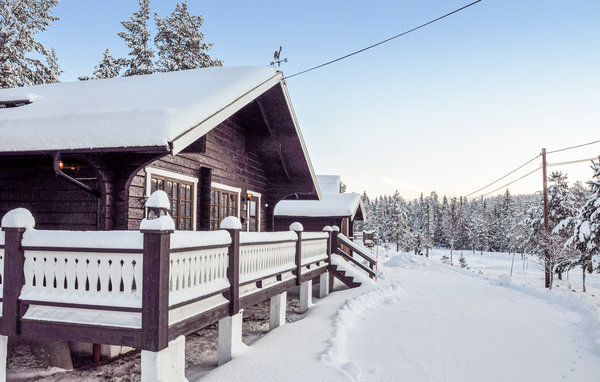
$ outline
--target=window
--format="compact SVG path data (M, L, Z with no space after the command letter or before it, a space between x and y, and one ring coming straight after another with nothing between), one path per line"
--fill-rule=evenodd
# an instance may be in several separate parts
M221 222L226 216L234 216L239 217L239 201L240 189L219 184L213 183L211 188L210 225L210 230L218 230Z
M195 178L163 170L151 168L147 168L146 191L147 196L157 190L162 190L166 192L171 204L171 208L170 213L175 223L175 229L180 230L195 230L196 203L195 203L197 184L197 179Z

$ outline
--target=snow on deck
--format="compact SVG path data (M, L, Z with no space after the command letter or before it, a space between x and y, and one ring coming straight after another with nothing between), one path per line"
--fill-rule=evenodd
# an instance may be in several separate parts
M183 133L197 125L260 85L280 74L272 67L215 67L139 76L41 85L11 89L0 89L0 101L31 100L30 104L18 107L0 109L0 152L152 146L165 146Z

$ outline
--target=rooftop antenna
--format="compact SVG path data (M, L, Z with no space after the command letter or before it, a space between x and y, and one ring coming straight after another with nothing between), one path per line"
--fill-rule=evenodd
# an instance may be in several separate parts
M281 64L282 63L287 63L288 59L286 58L281 59L280 57L281 57L282 46L280 46L279 50L274 52L273 58L274 56L274 61L270 62L270 65L275 65L276 63L279 68Z

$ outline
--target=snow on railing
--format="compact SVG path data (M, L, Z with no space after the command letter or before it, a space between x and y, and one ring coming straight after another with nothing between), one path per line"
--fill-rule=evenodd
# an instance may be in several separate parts
M170 270L169 275L169 305L173 306L185 301L223 291L231 285L227 277L228 259L228 249L231 242L231 236L225 231L201 232L192 232L176 231L171 236Z
M27 230L22 241L25 256L24 269L25 282L19 298L25 300L107 306L140 308L142 299L142 261L143 240L141 232L131 231L100 231L96 232L54 231L45 231Z
M324 232L304 232L302 236L301 251L302 265L315 262L319 260L327 258L327 244L329 235Z
M244 232L240 233L240 284L244 283L279 273L293 270L295 266L296 245L298 238L296 233L292 231L284 232L272 232L266 233Z

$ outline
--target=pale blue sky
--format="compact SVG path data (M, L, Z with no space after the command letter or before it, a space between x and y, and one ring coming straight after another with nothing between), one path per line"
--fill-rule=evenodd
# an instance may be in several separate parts
M484 0L479 4L421 30L338 63L288 80L288 87L315 170L321 174L340 174L351 190L374 196L399 190L406 198L436 190L439 194L464 195L494 180L537 154L544 145L549 150L600 139L600 2L596 0ZM366 46L416 26L470 2L453 0L336 1L188 1L192 13L204 15L205 41L215 43L211 54L228 65L268 65L274 50L283 45L282 55L290 60L282 69L289 75ZM139 7L136 0L62 0L54 13L61 18L39 37L49 46L55 46L66 82L91 73L107 47L117 56L124 56L129 52L117 33L123 30L120 23ZM597 156L600 151L600 144L548 158L552 162ZM541 187L541 175L535 175L510 187L512 193L531 192ZM573 179L586 179L592 174L586 163L563 168ZM170 14L177 0L151 1L151 8L162 16Z

